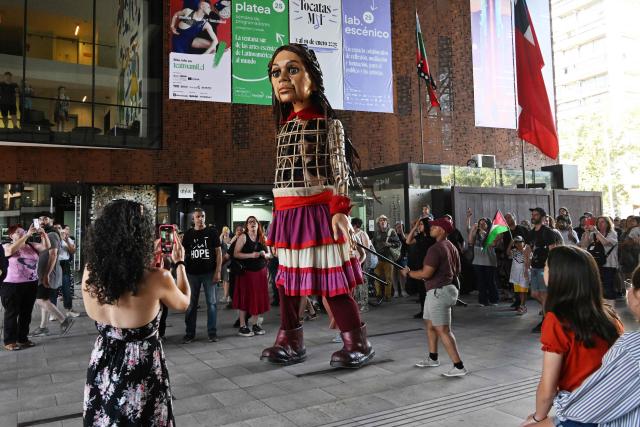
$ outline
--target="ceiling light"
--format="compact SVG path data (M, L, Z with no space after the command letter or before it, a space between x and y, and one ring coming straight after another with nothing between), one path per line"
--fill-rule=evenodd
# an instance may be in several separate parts
M224 195L226 192L226 190L223 189L222 192Z
M82 102L84 103L86 101L87 97L86 94L84 97L83 95Z
M74 36L78 36L80 27L78 26L80 25L77 25L74 32Z

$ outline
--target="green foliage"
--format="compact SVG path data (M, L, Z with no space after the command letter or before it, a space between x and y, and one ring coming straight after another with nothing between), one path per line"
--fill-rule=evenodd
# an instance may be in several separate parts
M605 115L597 113L587 117L582 117L560 123L560 142L562 162L575 164L579 166L580 189L588 191L601 191L603 195L603 212L610 215L619 215L629 211L632 207L633 186L640 174L640 109L626 116L621 122L625 124L614 129Z

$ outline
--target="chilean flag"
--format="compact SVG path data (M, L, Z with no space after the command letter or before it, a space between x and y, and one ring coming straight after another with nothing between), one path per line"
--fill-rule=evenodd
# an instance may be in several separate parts
M417 12L416 10L416 31L417 51L416 62L418 75L425 80L431 105L434 107L440 107L436 91L437 88L434 80L430 72L423 37Z
M518 98L518 103L521 109L518 119L518 133L519 137L537 147L548 157L557 159L559 150L558 139L554 121L542 74L542 69L544 62L531 19L525 0L516 0L515 7L515 40Z

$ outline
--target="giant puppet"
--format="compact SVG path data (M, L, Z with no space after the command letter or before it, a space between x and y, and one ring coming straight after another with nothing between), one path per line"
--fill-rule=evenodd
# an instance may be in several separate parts
M302 328L298 315L301 296L316 295L325 297L342 335L343 348L332 355L330 364L335 367L358 368L372 359L375 353L367 338L366 325L361 322L357 304L351 296L351 289L364 282L360 265L352 250L353 240L349 217L351 205L348 195L348 187L351 181L354 152L324 93L322 70L313 51L301 44L290 44L278 47L269 64L269 75L273 91L273 104L277 130L273 221L270 226L267 242L279 259L279 269L275 280L280 297L281 326L274 345L262 352L261 359L272 363L285 365L302 362L306 357Z

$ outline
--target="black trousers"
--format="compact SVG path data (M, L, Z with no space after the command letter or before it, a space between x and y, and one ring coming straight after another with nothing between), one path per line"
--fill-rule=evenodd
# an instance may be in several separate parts
M1 301L4 308L4 344L15 344L17 341L23 343L28 341L28 337L33 308L35 303L37 290L37 281L32 282L20 283L6 283L2 284L0 289Z

